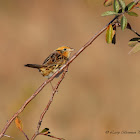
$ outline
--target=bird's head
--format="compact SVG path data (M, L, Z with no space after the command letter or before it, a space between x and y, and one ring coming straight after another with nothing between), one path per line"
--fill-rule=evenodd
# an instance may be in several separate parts
M56 49L56 51L60 53L64 56L68 58L70 57L71 52L75 51L73 50L75 49L65 46L63 46Z

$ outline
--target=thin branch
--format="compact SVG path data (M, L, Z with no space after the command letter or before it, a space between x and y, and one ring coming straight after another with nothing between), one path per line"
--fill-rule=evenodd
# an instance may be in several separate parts
M35 139L38 134L39 136L39 131L42 121L44 117L44 116L49 108L53 100L54 96L57 91L58 88L60 84L64 78L67 71L67 69L64 69L64 71L61 77L56 86L53 90L52 95L47 105L40 116L40 118L37 126L37 130L31 139L32 140L34 140Z
M66 139L56 137L51 135L46 135L52 138L54 138L60 140L64 140Z
M137 5L140 1L140 0L134 0L134 1Z
M29 140L29 139L25 132L21 129L22 134L23 133L27 140Z
M55 139L62 140L66 140L63 138L59 138L52 135L40 134L39 135L47 136Z
M131 28L130 30L138 36L140 37L140 34L133 29Z
M49 83L52 79L51 77L50 79L49 79L42 84L30 98L26 100L24 104L22 106L11 118L7 123L4 128L0 134L0 138L2 138L4 134L14 119L21 113L31 100L33 100L36 96L43 88L43 87Z

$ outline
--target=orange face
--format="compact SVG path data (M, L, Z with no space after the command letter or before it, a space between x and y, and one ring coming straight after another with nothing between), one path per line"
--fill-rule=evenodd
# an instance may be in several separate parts
M70 55L73 50L74 52L74 49L66 46L63 46L56 49L56 51L57 51L66 57L69 58Z

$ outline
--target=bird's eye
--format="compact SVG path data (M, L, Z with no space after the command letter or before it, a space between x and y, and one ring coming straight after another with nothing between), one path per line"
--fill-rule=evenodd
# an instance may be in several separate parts
M66 51L66 48L62 49L65 51Z

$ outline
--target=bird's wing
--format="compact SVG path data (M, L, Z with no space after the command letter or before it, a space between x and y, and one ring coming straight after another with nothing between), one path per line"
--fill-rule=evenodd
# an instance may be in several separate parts
M43 66L46 67L51 67L55 66L58 67L59 65L63 65L61 64L66 62L66 60L63 55L62 55L59 53L55 51L56 52L54 52L47 57L43 63Z
M43 76L47 76L49 77L52 75L48 75L55 72L59 69L60 69L62 65L66 63L68 59L60 53L56 51L54 52L47 57L43 63L41 68L39 69L41 73Z

